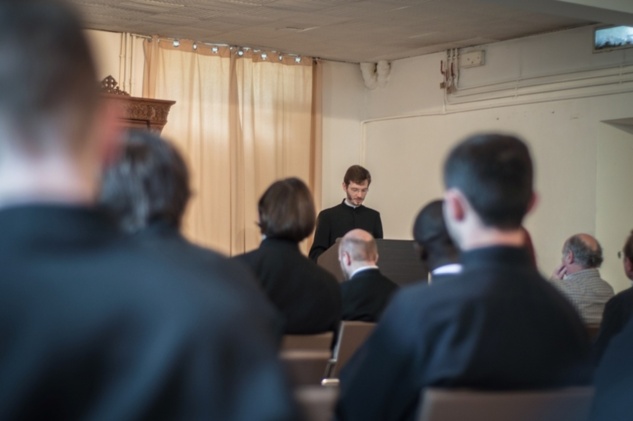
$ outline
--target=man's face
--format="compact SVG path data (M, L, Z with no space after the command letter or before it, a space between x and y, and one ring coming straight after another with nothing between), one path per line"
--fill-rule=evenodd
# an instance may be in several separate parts
M347 197L347 201L356 206L362 205L368 191L369 182L366 180L359 184L352 181L347 185L343 182L343 187L346 193Z

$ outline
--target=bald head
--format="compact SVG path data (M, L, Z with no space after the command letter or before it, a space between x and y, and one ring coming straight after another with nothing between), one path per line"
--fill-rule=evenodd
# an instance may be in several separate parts
M565 243L563 247L563 255L572 263L583 269L598 268L601 266L603 259L602 249L598 241L592 236L588 234L582 233L570 237Z
M374 265L378 258L376 242L372 235L367 231L360 229L355 229L348 232L342 239L339 246L339 256L341 252L346 252L350 254L352 260L357 261L370 262Z
M370 233L361 229L355 229L348 232L341 240L339 244L339 260L344 273L348 277L357 269L361 267L377 265L378 255L376 241Z

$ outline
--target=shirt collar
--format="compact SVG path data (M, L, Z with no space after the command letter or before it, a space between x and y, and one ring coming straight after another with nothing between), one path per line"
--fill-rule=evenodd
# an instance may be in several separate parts
M368 270L373 269L378 269L378 266L374 265L367 265L369 266L365 266L355 269L350 276L350 278L353 278L357 273Z
M458 263L452 263L454 264L449 264L438 267L432 271L432 275L454 274L456 274L461 273L462 269L462 265Z

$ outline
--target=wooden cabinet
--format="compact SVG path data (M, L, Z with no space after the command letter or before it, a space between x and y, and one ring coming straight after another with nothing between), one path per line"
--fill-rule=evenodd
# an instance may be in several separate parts
M120 104L122 111L124 123L127 127L147 129L157 133L160 133L167 122L168 112L175 101L152 99L147 98L133 97L118 88L118 84L112 76L107 76L101 83L102 95L111 101L115 101Z

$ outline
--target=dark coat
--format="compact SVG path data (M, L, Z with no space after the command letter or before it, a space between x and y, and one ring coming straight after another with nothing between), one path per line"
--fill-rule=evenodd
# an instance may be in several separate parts
M340 400L337 406L338 420L413 420L421 391L426 386L453 388L500 389L530 389L588 384L591 380L590 344L586 331L575 309L558 291L537 272L524 249L505 247L491 247L464 252L462 256L463 271L460 275L428 286L424 284L401 288L392 299L371 336L342 371L340 382Z
M238 293L219 282L211 282L196 270L177 265L118 235L116 228L103 214L87 208L52 205L34 205L7 208L0 211L0 375L0 419L93 420L190 420L209 419L228 420L295 419L295 408L278 360L274 340Z
M343 309L342 320L374 322L378 321L383 311L392 295L398 288L397 284L386 277L377 269L367 269L356 273L353 277L341 284L341 289L343 304Z
M338 282L333 275L310 260L301 253L296 242L285 240L268 238L262 241L258 249L235 257L250 267L255 275L259 280L266 294L285 319L285 334L309 334L330 331L336 331L341 317L341 296Z
M310 250L309 255L310 259L316 262L319 256L335 243L338 238L342 238L346 233L353 229L360 228L370 233L375 239L383 239L383 233L382 224L379 212L370 208L361 205L355 208L345 205L344 200L341 204L321 211L318 216L317 221L313 244Z

